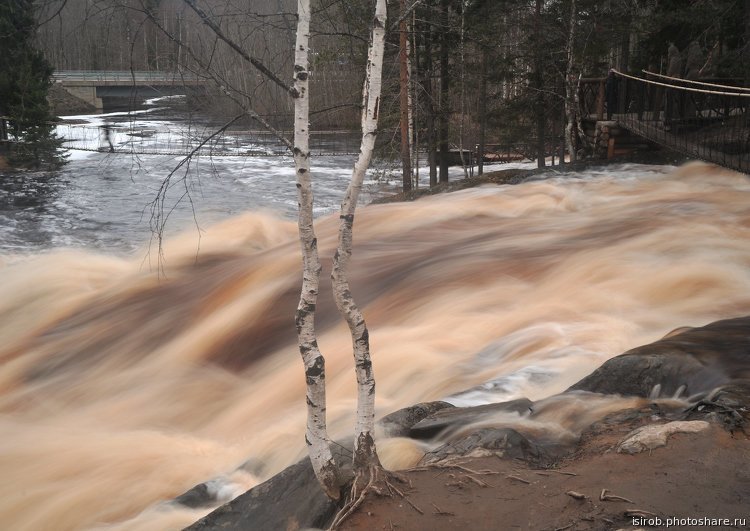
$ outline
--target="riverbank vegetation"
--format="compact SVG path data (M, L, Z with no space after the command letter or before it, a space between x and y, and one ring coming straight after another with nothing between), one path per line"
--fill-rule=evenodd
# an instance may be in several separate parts
M689 46L695 40L700 50L700 69L714 77L750 80L750 3L745 0L689 1L612 0L605 2L590 0L390 0L388 7L391 22L387 34L379 154L403 161L405 190L418 183L415 168L429 161L429 176L419 176L431 185L447 181L448 163L469 163L474 156L481 172L483 159L500 159L508 151L544 162L589 155L593 147L582 133L579 90L582 79L603 77L611 66L622 71L666 71L668 43L675 43L686 66ZM291 70L295 23L295 4L289 0L265 0L252 3L202 0L196 4L217 23L227 41L220 40L183 0L89 0L85 2L46 0L37 14L39 21L55 20L41 27L37 40L51 64L59 70L153 70L197 73L213 82L204 104L212 113L225 117L236 116L248 103L274 127L291 130L293 108L280 87L268 81L227 42L231 41L285 80ZM358 129L361 87L370 19L368 1L314 1L310 76L312 129Z
M0 5L0 54L0 123L0 153L11 167L36 169L55 167L64 163L65 157L60 153L61 139L55 135L47 95L53 69L40 50L35 47L36 22L34 16L34 3L30 0L10 0Z

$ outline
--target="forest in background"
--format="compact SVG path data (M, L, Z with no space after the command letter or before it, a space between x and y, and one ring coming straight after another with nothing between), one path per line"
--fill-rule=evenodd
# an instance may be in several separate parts
M478 145L516 144L531 157L558 152L567 136L576 135L576 87L581 78L604 77L611 66L622 71L666 71L668 43L674 43L685 56L690 42L698 42L711 78L750 79L750 0L390 0L380 135L381 152L405 159L401 140L408 138L413 158L417 146L429 153L434 168L430 183L438 181L436 153L454 148L472 149ZM279 127L288 127L292 118L292 102L213 31L183 0L48 0L38 3L38 45L55 70L151 70L189 72L210 78L218 88L207 107L216 116L232 116L245 104ZM312 15L311 129L357 129L371 2L359 0L315 0ZM201 0L195 2L230 41L265 64L282 79L291 79L296 4L289 0ZM409 76L405 85L402 66L404 62ZM400 92L408 93L405 111Z

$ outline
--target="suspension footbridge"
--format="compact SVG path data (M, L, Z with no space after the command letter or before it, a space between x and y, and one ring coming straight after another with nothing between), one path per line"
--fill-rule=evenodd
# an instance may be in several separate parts
M750 173L750 124L748 112L750 105L750 88L743 86L739 80L689 80L670 77L646 71L637 76L615 71L617 80L615 94L608 99L616 104L614 109L607 109L613 122L640 137L683 154L745 173ZM582 84L580 97L583 115L594 121L604 121L603 113L605 98L603 80L592 80Z

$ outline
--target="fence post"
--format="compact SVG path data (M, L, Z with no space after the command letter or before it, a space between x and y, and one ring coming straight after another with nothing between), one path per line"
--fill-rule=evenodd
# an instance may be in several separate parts
M645 88L643 83L639 83L637 87L636 103L636 107L637 117L639 121L642 121L644 109Z

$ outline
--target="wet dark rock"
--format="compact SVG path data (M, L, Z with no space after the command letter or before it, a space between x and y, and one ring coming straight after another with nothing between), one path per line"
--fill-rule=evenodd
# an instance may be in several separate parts
M737 381L737 382L718 388L705 397L694 404L685 413L684 418L688 420L702 419L714 422L730 432L741 431L746 431L750 420L750 381Z
M417 423L439 411L443 411L449 408L453 409L455 406L446 402L440 401L420 403L413 406L407 407L387 415L378 421L378 426L382 428L386 437L404 437L409 436L411 428Z
M709 392L714 388L728 384L734 380L750 378L750 316L714 322L703 327L689 329L683 332L631 350L606 362L591 374L572 386L569 390L581 390L601 393L648 397L653 395L667 397L679 394L691 396Z
M250 530L267 531L313 527L326 528L337 509L337 505L325 495L317 482L309 459L303 459L242 495L220 507L186 529L190 531L209 530L226 530L241 531Z
M192 508L208 507L215 504L217 501L215 493L210 491L208 483L200 483L174 499L172 501L177 504Z
M451 457L479 457L491 455L509 459L521 459L525 461L537 463L548 460L549 454L539 445L533 442L512 428L482 428L466 436L443 445L426 455L423 462L428 463L439 462Z
M426 417L412 426L408 436L417 439L429 439L444 431L457 429L462 426L474 423L495 414L503 412L514 412L520 414L528 413L533 404L529 399L522 398L506 402L470 407L442 409Z

